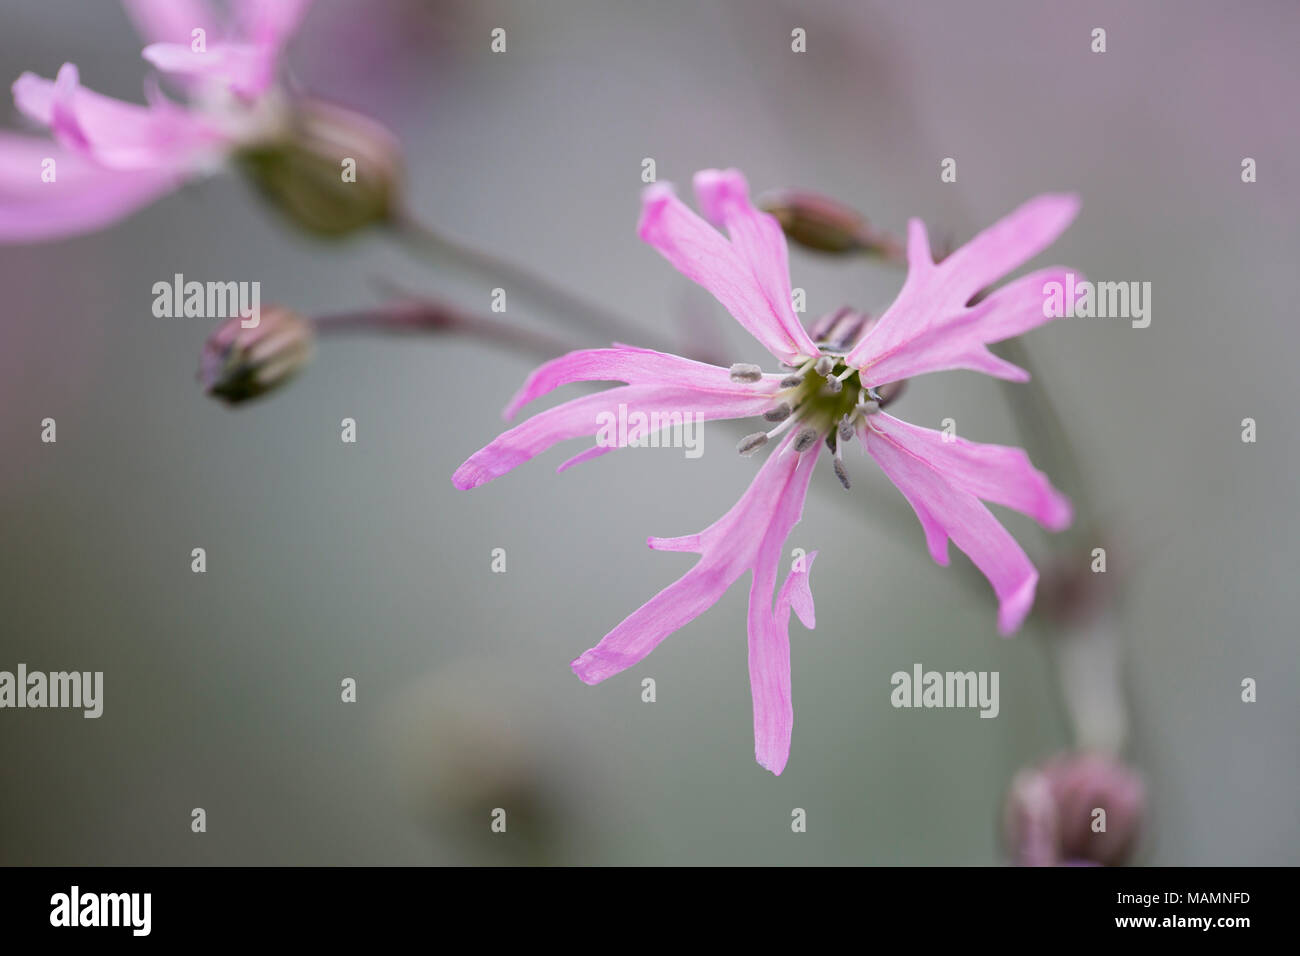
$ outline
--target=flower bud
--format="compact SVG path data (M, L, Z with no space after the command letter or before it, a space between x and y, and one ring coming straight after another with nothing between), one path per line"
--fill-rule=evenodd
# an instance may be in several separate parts
M866 252L894 259L901 259L903 250L892 238L875 232L861 215L852 209L825 196L805 190L782 190L760 197L758 206L775 217L789 239L797 244L819 251L837 254Z
M388 129L358 113L315 98L303 97L292 101L284 134L238 154L242 169L266 198L299 227L317 236L336 237L391 219L397 208L401 179L400 147Z
M282 385L296 374L308 361L312 352L314 333L311 323L296 313L284 307L275 306L262 310L257 326L245 328L241 317L237 316L222 323L205 343L200 362L199 379L207 393L233 405L258 397Z
M1004 806L1003 834L1008 854L1019 865L1091 864L1120 865L1130 856L1138 840L1145 801L1145 786L1135 771L1101 753L1066 753L1051 760L1039 768L1023 771L1013 780Z

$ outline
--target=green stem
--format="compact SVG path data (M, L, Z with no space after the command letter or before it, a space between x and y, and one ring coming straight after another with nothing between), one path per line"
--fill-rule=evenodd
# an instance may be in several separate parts
M435 263L463 269L504 287L513 287L543 306L561 320L586 334L597 337L602 345L615 340L633 343L653 342L650 347L670 350L663 341L653 345L654 338L607 309L584 300L520 265L442 235L408 216L401 216L390 224L392 235L409 251Z
M571 344L546 334L516 327L487 316L466 312L436 301L420 299L394 303L374 310L364 310L318 316L312 319L319 334L329 334L379 331L390 334L435 333L462 335L509 348L546 361L574 349Z

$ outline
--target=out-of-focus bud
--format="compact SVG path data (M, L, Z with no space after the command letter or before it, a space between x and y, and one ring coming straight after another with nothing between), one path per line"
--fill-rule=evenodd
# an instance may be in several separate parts
M898 399L904 391L907 383L906 379L905 379L883 385L875 389L876 393L879 397L878 402L879 407L883 409L887 407Z
M315 98L301 97L291 103L285 132L279 137L243 151L239 157L241 167L266 198L298 226L318 236L340 237L370 225L390 220L398 208L402 175L400 145L387 129L362 114Z
M758 206L775 217L790 240L805 247L819 251L838 254L864 252L895 260L903 259L903 247L889 236L876 232L862 216L854 210L823 195L804 190L784 190L766 194L758 199Z
M1099 753L1067 753L1052 759L1039 768L1022 771L1013 780L1006 799L1003 816L1003 839L1012 861L1020 865L1094 864L1118 865L1126 861L1137 843L1145 804L1145 786L1136 772L1114 759Z
M258 397L282 385L296 374L309 360L313 349L314 331L310 322L287 308L273 306L261 311L260 319L254 327L244 328L244 319L237 316L221 324L205 343L200 363L199 378L206 392L233 405Z
M809 333L815 343L835 351L846 350L859 339L868 321L868 316L846 306L839 309L822 315L809 326Z

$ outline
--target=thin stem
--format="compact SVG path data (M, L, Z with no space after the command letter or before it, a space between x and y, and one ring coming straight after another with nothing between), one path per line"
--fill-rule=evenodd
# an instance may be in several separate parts
M607 309L584 300L520 265L442 235L408 216L396 218L390 227L395 238L408 250L434 262L454 266L474 273L504 287L513 286L545 307L557 317L587 334L599 337L603 344L615 340L633 343L643 343L654 338ZM655 347L667 351L666 343L659 342Z
M312 320L317 331L321 335L377 331L392 334L431 333L462 335L509 348L546 360L573 350L573 346L550 335L516 327L487 316L470 313L436 301L419 299L396 302L376 309L316 316Z

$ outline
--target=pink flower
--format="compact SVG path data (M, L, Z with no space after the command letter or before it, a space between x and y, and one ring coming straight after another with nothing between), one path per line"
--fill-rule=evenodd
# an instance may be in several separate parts
M695 190L706 220L690 210L666 184L646 189L639 233L681 272L709 290L789 371L767 375L755 366L716 367L661 353L623 346L571 353L537 368L507 407L506 417L560 385L581 381L618 381L626 384L545 410L506 432L468 459L452 476L457 488L472 488L492 480L565 439L594 435L602 412L696 412L711 420L761 416L774 426L740 441L744 455L775 439L778 444L739 501L727 514L698 535L648 539L652 549L696 552L701 558L684 576L644 604L571 664L577 676L593 685L639 662L663 639L711 607L738 578L751 571L748 629L756 756L759 764L779 775L787 763L793 722L788 632L791 609L812 629L815 615L808 577L814 553L796 563L773 600L785 541L799 518L821 444L831 447L836 475L849 486L841 451L856 436L917 512L933 559L947 565L949 538L986 574L999 601L998 627L1004 635L1018 629L1031 607L1038 575L1025 553L982 502L993 502L1027 514L1052 531L1071 522L1071 506L1019 448L976 444L906 423L880 410L877 388L934 370L967 368L1018 381L1027 373L991 354L985 346L1044 324L1043 283L1063 277L1064 269L1045 269L1015 281L968 307L972 297L1045 248L1067 227L1079 208L1074 197L1049 195L1034 199L979 235L940 264L933 262L923 224L913 219L909 231L907 279L895 303L850 346L814 342L793 311L786 242L777 221L751 205L745 178L737 171L705 170L695 176ZM560 465L560 471L613 449L611 444L598 444Z
M273 139L285 125L283 103L272 86L279 52L307 9L311 0L236 0L230 28L222 28L213 9L203 0L126 0L127 9L151 44L142 51L146 60L174 77L191 98L189 107L167 100L154 80L146 85L146 106L105 97L82 87L76 65L64 64L54 81L25 72L12 86L16 106L25 116L50 130L55 142L0 131L0 241L33 241L59 238L104 227L127 216L191 179L210 172L235 149Z
M1119 865L1128 860L1140 839L1147 794L1141 776L1118 760L1100 752L1065 752L1037 767L1020 771L1009 786L1003 809L1003 841L1012 862L1026 866L1084 865Z

